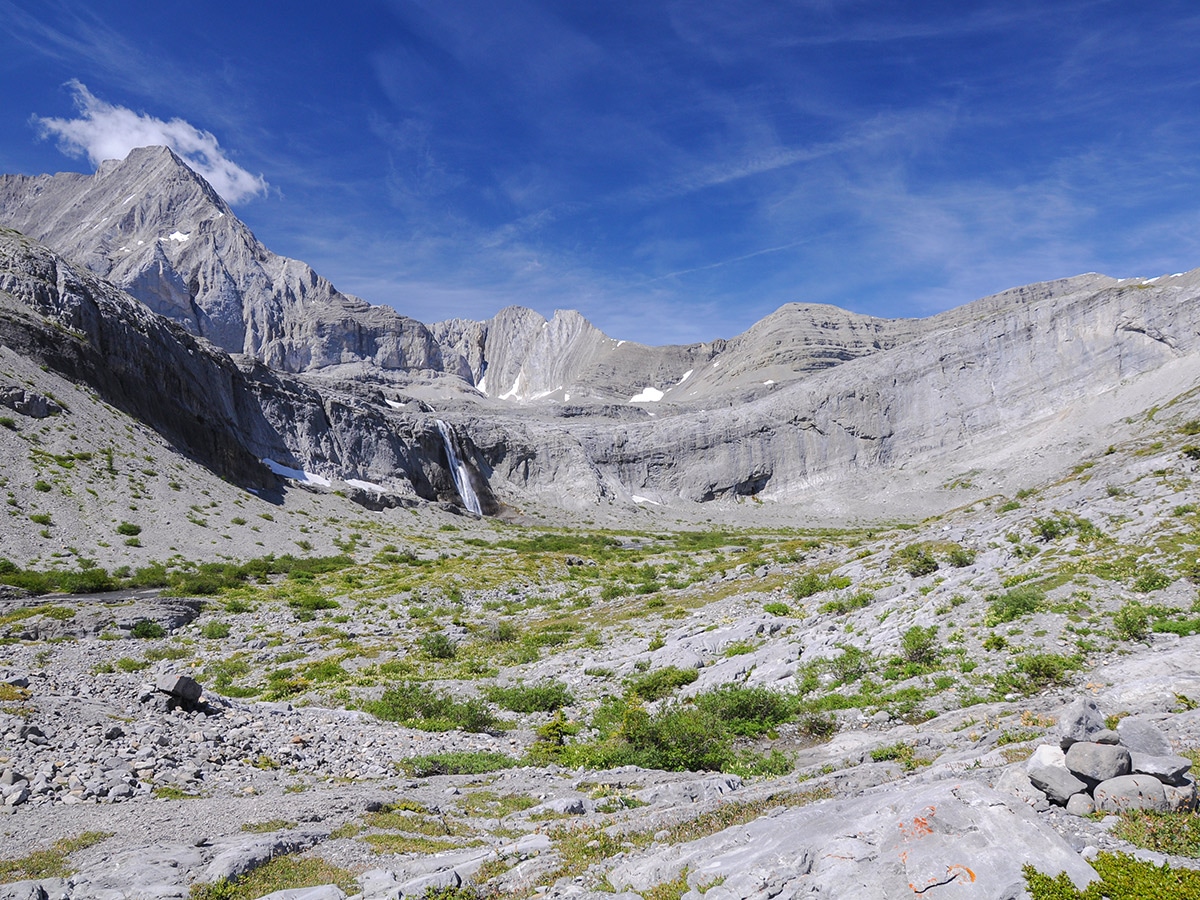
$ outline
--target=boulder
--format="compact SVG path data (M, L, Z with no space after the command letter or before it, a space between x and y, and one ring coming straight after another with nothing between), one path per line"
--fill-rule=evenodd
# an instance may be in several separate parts
M1046 795L1051 802L1059 806L1065 806L1071 797L1087 790L1088 784L1074 775L1065 766L1043 765L1029 769L1028 775L1032 784Z
M1095 735L1107 730L1105 720L1094 700L1080 697L1069 705L1059 717L1060 746L1065 750L1075 743L1081 741L1092 741Z
M1097 811L1115 813L1127 810L1167 811L1169 808L1163 783L1153 776L1142 774L1138 775L1124 775L1103 781L1095 789L1093 794Z
M1192 765L1191 760L1185 757L1172 755L1160 756L1131 751L1132 773L1151 775L1157 778L1164 783L1177 786L1184 784L1186 776Z
M1129 774L1132 769L1130 753L1123 747L1086 741L1079 741L1070 745L1065 756L1065 762L1068 769L1077 776L1090 784L1094 784Z
M1164 791L1168 805L1172 810L1183 811L1195 811L1197 807L1197 790L1194 782L1189 781L1182 785L1176 786L1164 784Z
M1069 798L1066 804L1066 810L1069 814L1079 816L1085 816L1090 815L1095 812L1095 803L1093 799L1089 794L1081 792L1073 795Z
M1173 754L1173 749L1168 738L1154 723L1150 717L1142 716L1133 716L1122 719L1118 724L1117 730L1122 744L1132 752L1156 756L1169 756Z
M157 678L156 689L186 702L194 703L199 700L202 693L202 686L189 676L175 673L165 673Z

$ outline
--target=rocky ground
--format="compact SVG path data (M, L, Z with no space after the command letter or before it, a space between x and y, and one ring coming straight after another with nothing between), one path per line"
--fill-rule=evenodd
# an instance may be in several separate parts
M1085 883L1096 852L1137 850L1119 836L1118 818L1073 815L1114 796L1187 806L1192 795L1186 765L1200 746L1199 500L1196 489L1200 411L1188 395L1124 422L1109 446L1049 480L1034 461L1022 490L975 499L992 475L975 469L946 475L939 490L965 499L948 514L906 525L841 520L805 529L752 500L700 522L652 506L604 520L526 510L505 520L475 518L436 503L372 511L336 493L290 485L273 499L250 494L197 468L150 431L107 414L95 395L41 372L39 397L71 410L71 428L49 410L29 408L0 430L9 530L0 580L21 583L52 569L126 589L103 595L33 596L13 588L0 597L0 897L172 897L268 872L260 893L304 883L371 898L420 895L431 883L564 898L611 890L653 897L940 896L971 882L986 897L1020 896L1024 863ZM656 757L635 755L628 738L703 709L729 685L782 699L787 714L739 732L720 759L699 752L730 736L670 730ZM1098 704L1101 727L1076 735L1095 759L1130 758L1101 773L1062 753L1064 711L1085 698ZM415 699L440 701L449 712L381 717ZM513 699L542 686L557 700L526 708ZM26 364L0 350L10 375ZM136 571L157 564L154 588ZM321 868L284 872L282 860Z
M1119 817L1075 815L1103 802L1190 806L1195 790L1186 770L1200 744L1200 641L1194 621L1197 522L1190 421L1176 416L1020 497L988 499L913 528L871 530L595 531L538 530L424 511L442 524L341 535L332 568L256 575L191 598L142 589L115 595L29 597L12 590L0 603L0 794L2 897L167 897L272 869L268 859L323 860L324 895L414 896L437 884L565 898L615 890L631 896L747 897L939 895L970 882L990 897L1019 896L1024 863L1086 883L1097 851L1125 851L1186 868L1196 861L1140 851L1113 833ZM628 716L700 707L725 684L795 699L787 719L739 738L727 772L591 767L584 755L545 755L549 725L565 726L567 750L614 740L602 717L617 702ZM457 727L377 719L375 703L392 691L436 694L489 710L484 724ZM561 711L508 709L503 688L558 686ZM1059 747L1075 739L1111 763L1129 743L1131 766L1087 772ZM38 850L61 855L61 872L29 870ZM1109 784L1124 772L1149 770L1152 782ZM1087 699L1099 706L1090 719L1065 711ZM437 774L469 759L478 774ZM783 767L745 763L777 753ZM646 687L657 674L671 679L661 692ZM261 892L296 883L281 875Z

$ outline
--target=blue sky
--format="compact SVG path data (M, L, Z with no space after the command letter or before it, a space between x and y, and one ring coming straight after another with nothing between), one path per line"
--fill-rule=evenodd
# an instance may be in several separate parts
M731 337L787 301L821 302L880 316L924 316L1012 286L1089 271L1150 276L1200 267L1200 10L1193 2L807 0L712 3L609 0L389 0L378 2L191 2L186 4L61 0L0 0L0 172L92 171L90 159L141 135L159 135L202 152L237 212L271 250L307 261L342 289L422 320L489 317L506 304L577 309L614 337L660 344Z

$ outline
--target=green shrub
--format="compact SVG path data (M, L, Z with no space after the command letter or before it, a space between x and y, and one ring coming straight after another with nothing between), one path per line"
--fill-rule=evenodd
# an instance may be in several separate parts
M48 526L52 524L52 517L48 514L37 513L39 514L33 514L29 516L30 521L44 526Z
M367 701L362 704L363 710L381 719L398 722L408 727L431 731L447 731L455 729L476 733L493 731L498 723L484 701L478 699L458 700L445 693L435 691L424 685L410 682L385 691L379 701Z
M9 416L0 416L0 426L12 430L16 430L16 423L15 419Z
M907 662L926 664L935 661L939 654L936 636L939 628L935 625L926 627L920 626L914 626L905 631L901 638L900 656Z
M436 632L423 636L418 642L421 650L432 659L449 660L456 656L457 648L456 644L449 636L442 632Z
M866 589L850 595L837 596L819 606L819 612L843 615L854 610L864 608L874 600L874 593Z
M52 490L52 486L47 482L43 480L36 480L33 486L35 491L42 492L48 492Z
M164 628L157 622L147 619L140 619L130 628L130 637L138 639L154 639L163 637L166 633Z
M1102 879L1081 891L1076 889L1065 872L1053 877L1040 873L1030 864L1023 867L1026 883L1033 900L1147 900L1151 898L1167 900L1200 900L1200 871L1186 868L1172 869L1166 864L1158 866L1124 854L1102 852L1089 862Z
M229 624L221 621L212 621L205 624L201 629L201 634L204 638L213 639L222 639L228 637L231 632L231 628Z
M956 545L952 548L947 556L947 561L952 567L959 568L968 567L974 563L977 551Z
M415 777L429 777L439 775L476 775L516 767L519 761L505 754L492 751L448 751L400 760L397 764L404 772Z
M1164 589L1170 585L1172 580L1169 576L1157 570L1149 569L1140 573L1133 583L1133 589L1139 593L1148 593Z
M725 684L713 690L698 694L695 698L695 706L723 722L728 729L740 736L758 736L793 718L796 708L796 698L764 687L749 687L732 684Z
M824 660L824 667L834 676L835 684L846 684L857 680L871 670L874 661L871 653L851 645L840 645L841 652L837 655Z
M693 668L681 668L673 666L667 666L649 672L644 675L630 679L628 686L630 693L646 701L655 701L665 697L680 687L696 681L698 677L698 671Z
M1150 615L1148 610L1138 602L1129 602L1113 614L1113 623L1115 632L1120 639L1129 641L1142 640L1148 635Z
M912 577L921 577L932 573L938 570L939 565L932 551L929 547L919 544L913 544L903 548L896 554L904 570Z
M547 680L531 685L493 686L484 692L487 699L505 709L518 713L553 712L574 702L574 696L564 683L552 680Z
M1052 653L1030 653L1018 657L1010 663L1009 669L995 677L996 691L1000 694L1014 693L1026 695L1032 694L1051 686L1065 684L1069 681L1070 673L1080 667L1080 660L1076 657L1070 657Z
M793 615L793 611L789 605L780 601L771 601L763 605L763 610L768 613L776 616L785 617Z
M851 578L845 576L831 575L823 578L818 572L809 571L791 584L790 591L794 599L799 601L828 590L841 589L851 586Z
M985 623L989 626L1010 622L1025 615L1031 614L1042 608L1045 596L1042 591L1030 585L1022 585L1013 588L1002 595L990 594L985 599L989 607L985 617Z
M123 521L118 525L116 530L118 534L129 536L136 536L140 534L142 530L141 526Z

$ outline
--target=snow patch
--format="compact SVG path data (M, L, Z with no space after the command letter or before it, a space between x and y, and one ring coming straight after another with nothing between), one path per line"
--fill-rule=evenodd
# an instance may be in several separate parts
M363 490L367 490L374 491L381 494L384 490L382 486L371 482L357 479L345 479L345 483L350 486Z
M403 409L406 405L405 403L399 402L385 397L385 403L390 407L394 409Z
M616 342L616 347L620 347L622 345L627 342L624 340L620 340Z
M331 483L330 480L318 474L287 467L268 458L264 458L260 461L274 473L283 477L303 483L329 487Z
M689 377L693 374L694 370L690 369L682 375L682 376L676 384L676 386L682 385Z
M122 205L128 203L135 198L136 194L130 194L123 202L122 200Z
M632 495L633 502L639 504L643 503L661 506L661 503L652 499L638 495Z
M763 385L766 386L774 385L776 383L774 380L770 379L763 382Z
M628 402L633 403L656 402L660 401L664 396L664 392L652 387L644 387L641 392L631 398Z
M564 402L569 402L570 400L570 396L571 396L569 392L565 393L564 394Z
M504 400L517 398L520 392L521 383L523 379L523 370L518 372L518 374L511 388L506 392L500 395L499 399Z
M486 384L487 380L487 376L485 374L479 381L476 387L484 396L488 395Z
M177 230L168 236L168 240L182 243L190 239L190 234L185 234Z

